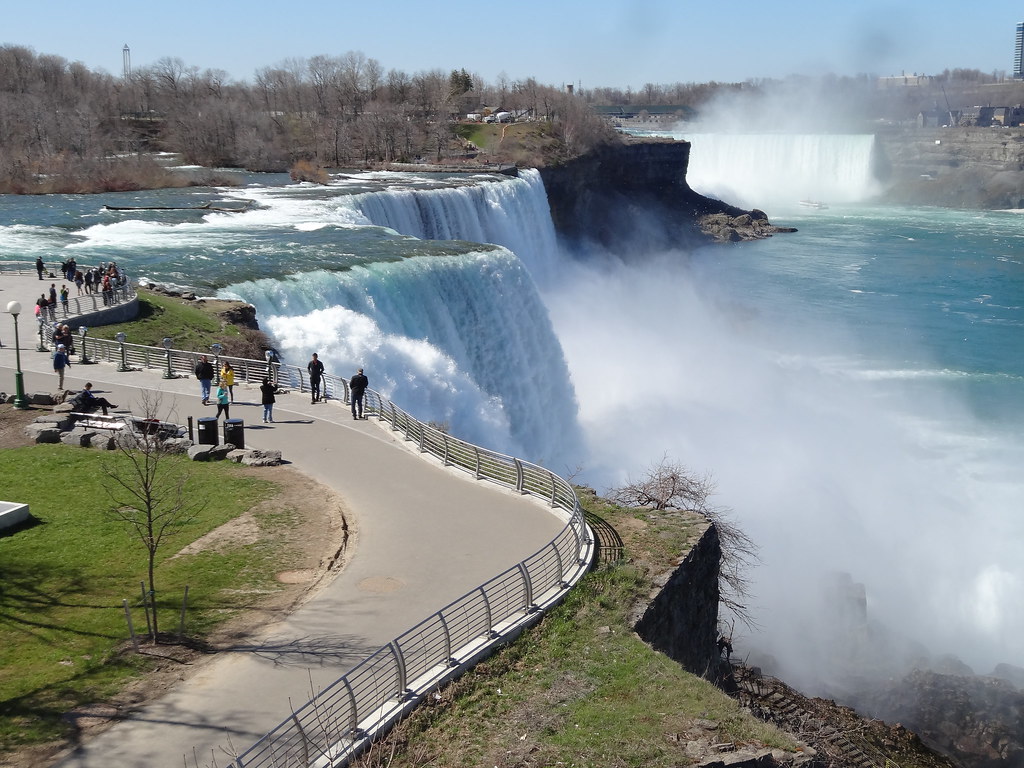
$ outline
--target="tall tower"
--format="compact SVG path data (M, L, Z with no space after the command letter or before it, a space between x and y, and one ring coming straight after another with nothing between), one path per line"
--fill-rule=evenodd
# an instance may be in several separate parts
M1014 79L1020 79L1024 78L1024 22L1018 22L1016 26L1015 50L1013 74Z
M130 49L127 43L123 46L123 77L125 80L129 80L132 74L131 67L131 58ZM1020 25L1018 25L1018 39L1020 36Z

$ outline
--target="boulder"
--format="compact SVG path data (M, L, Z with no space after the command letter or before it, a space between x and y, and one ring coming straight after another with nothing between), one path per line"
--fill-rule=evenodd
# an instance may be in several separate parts
M275 450L261 450L251 449L244 452L245 454L241 459L241 463L246 466L253 466L257 467L266 466L276 466L282 464L282 456L281 451Z
M213 446L199 444L193 445L187 449L187 454L190 460L197 461L210 461L211 457L210 453Z
M234 445L229 443L225 443L214 446L208 446L210 456L210 460L225 460L229 454L237 448Z
M81 447L88 447L91 440L96 434L96 432L82 428L75 428L62 434L60 438L60 442L66 445Z
M108 432L93 432L87 434L82 443L82 447L92 448L102 450L114 450L118 447L114 435Z
M29 402L33 405L52 406L56 404L56 399L52 393L34 393L28 396Z
M63 431L71 429L74 421L67 413L54 413L50 414L45 414L37 417L32 421L36 424L46 424Z
M53 425L49 424L37 424L33 423L25 426L25 434L37 444L44 443L57 443L61 442L62 431Z
M170 438L163 441L162 447L167 453L182 454L186 453L193 444L188 438Z

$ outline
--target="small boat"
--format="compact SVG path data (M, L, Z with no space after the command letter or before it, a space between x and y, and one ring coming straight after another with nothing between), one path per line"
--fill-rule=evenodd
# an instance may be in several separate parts
M804 200L799 201L799 205L806 208L817 209L819 210L828 209L828 205L820 201Z
M161 211L184 210L196 210L220 212L245 212L248 208L255 200L246 199L239 201L241 205L216 205L211 202L193 206L122 206L104 205L104 209L114 211Z

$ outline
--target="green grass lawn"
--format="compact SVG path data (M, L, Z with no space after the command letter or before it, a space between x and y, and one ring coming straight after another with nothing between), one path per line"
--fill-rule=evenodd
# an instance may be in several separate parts
M175 349L208 349L213 342L224 343L241 335L239 327L225 323L208 309L207 303L187 302L181 299L147 291L139 290L139 315L137 319L124 323L90 327L89 334L98 338L113 339L118 332L125 332L130 343L161 347L163 337L173 338Z
M146 656L122 652L128 633L122 600L129 601L136 630L145 633L146 621L142 610L140 582L146 578L147 554L140 540L107 514L112 502L104 487L111 482L102 469L126 460L124 456L48 444L4 451L0 498L28 502L35 524L0 536L0 750L60 737L65 729L60 716L72 707L108 696L129 678L146 669ZM193 463L177 455L162 460L188 463L187 495L206 503L201 512L177 537L166 540L158 554L156 585L161 631L176 632L184 588L190 586L185 632L194 638L247 606L238 594L275 589L274 574L281 566L269 545L248 545L172 558L183 547L276 492L273 482L247 477L237 465ZM288 525L287 510L260 522L271 527Z

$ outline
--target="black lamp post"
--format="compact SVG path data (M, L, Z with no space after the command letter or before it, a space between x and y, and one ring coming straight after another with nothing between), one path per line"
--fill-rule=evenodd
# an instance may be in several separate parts
M21 311L21 304L16 301L12 301L7 304L6 311L13 316L14 326L16 357L16 367L15 380L16 396L14 402L14 408L21 410L26 410L30 408L24 392L23 373L20 367L20 347L18 335L18 316Z

